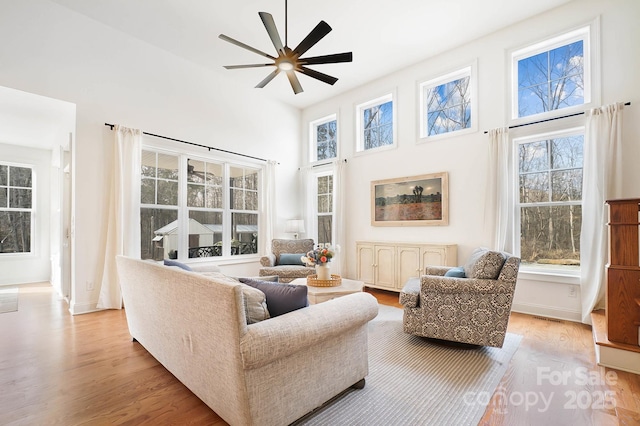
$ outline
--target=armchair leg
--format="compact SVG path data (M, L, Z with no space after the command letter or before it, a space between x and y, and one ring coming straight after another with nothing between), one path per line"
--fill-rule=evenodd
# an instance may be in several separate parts
M364 378L359 381L351 386L351 388L358 389L363 389L365 386L365 380Z

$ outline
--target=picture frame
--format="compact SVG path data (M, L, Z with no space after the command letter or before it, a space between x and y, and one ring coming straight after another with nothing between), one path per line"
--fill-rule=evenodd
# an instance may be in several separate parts
M371 226L448 226L449 219L448 172L441 172L415 176L371 181Z

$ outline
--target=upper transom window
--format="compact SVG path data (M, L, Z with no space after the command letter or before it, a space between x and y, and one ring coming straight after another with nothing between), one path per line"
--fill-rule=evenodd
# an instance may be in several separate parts
M310 123L310 137L311 143L310 150L311 156L310 161L312 162L332 159L338 157L338 139L337 118L336 113Z
M364 151L393 146L396 146L396 130L395 120L394 95L391 93L389 94L362 104L357 105L356 109L358 138L357 136L357 151Z
M513 52L512 57L513 81L511 118L515 119L537 115L548 115L553 116L552 112L569 108L582 106L591 102L590 26L585 27Z

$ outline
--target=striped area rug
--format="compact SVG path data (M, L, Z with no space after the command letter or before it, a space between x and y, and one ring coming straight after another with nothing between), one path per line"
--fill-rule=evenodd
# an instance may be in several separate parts
M348 390L312 413L297 421L295 425L382 425L477 425L521 340L521 336L508 334L502 349L492 348L461 349L434 344L423 338L405 334L402 329L402 309L381 305L378 317L369 323L369 374L366 379L366 387L361 390Z

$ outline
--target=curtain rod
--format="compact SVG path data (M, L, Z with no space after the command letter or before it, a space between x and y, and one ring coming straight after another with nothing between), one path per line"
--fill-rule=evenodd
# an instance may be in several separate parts
M572 114L561 116L546 119L533 122L530 123L526 123L510 126L507 128L510 129L527 126L555 120L567 118L571 117L585 114L584 110L583 112L580 112ZM623 105L627 106L631 105L631 102L627 102ZM488 133L488 131L484 131L484 135Z
M261 158L235 152L213 147L182 140L160 135L155 134L146 132L141 132L145 135L151 136L164 139L186 144L199 147L208 149L209 151L214 150L231 154L235 155L249 158L261 161L267 162L268 160ZM105 126L110 127L111 131L116 126L113 124L105 123Z

